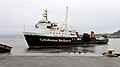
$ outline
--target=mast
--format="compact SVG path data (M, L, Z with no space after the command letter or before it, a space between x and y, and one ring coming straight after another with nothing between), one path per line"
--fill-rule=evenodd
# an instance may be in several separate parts
M68 5L66 8L66 16L64 21L61 27L62 30L67 30L67 24L68 12Z
M46 13L43 14L43 18L44 16L46 21L48 20L48 16L47 11L48 13L47 9L43 11Z
M66 30L67 30L67 24L68 12L68 5L66 8L66 14L65 19L61 27L61 29Z
M67 24L68 12L68 5L66 8L66 13L65 24L65 31L67 28Z

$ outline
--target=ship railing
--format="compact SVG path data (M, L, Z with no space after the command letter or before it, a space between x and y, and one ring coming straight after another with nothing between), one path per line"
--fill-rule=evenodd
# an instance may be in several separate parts
M31 32L23 32L25 36L26 35L43 35L41 36L45 35L43 33L39 33Z

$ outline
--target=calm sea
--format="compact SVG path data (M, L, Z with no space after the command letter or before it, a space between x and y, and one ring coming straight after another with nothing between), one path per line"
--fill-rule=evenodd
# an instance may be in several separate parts
M53 53L66 52L70 50L71 50L73 49L61 48L57 49L59 48L55 48L47 49L49 48L45 49L28 49L28 47L23 35L0 35L0 42L1 44L5 44L14 47L12 49L12 53L42 53L47 52L45 53L49 52L48 53L50 52ZM112 39L109 39L109 43L107 44L100 45L98 44L93 47L75 47L75 49L79 50L83 50L84 49L88 52L99 54L104 53L102 52L108 51L106 50L111 48L116 50L115 51L120 53L120 39L114 39L116 38Z

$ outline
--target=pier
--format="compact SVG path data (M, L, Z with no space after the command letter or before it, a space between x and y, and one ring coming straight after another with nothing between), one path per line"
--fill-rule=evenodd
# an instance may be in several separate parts
M89 53L85 54L86 53L77 54L79 53L73 54L75 53L59 53L61 54L57 53L37 53L35 54L30 53L26 54L18 54L0 55L0 67L120 67L120 58L118 57L108 57L101 55L97 55Z

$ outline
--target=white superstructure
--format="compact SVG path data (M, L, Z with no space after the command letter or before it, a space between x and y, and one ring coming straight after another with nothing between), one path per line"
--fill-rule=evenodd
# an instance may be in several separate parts
M42 20L44 21L39 21L35 26L35 30L32 32L24 32L24 34L29 35L36 35L49 36L53 36L62 37L60 36L65 37L78 37L76 35L76 31L74 30L67 30L61 29L56 25L58 24L53 22Z
M56 25L58 24L50 21L48 21L47 16L47 10L45 10L45 14L44 12L43 17L45 17L45 20L43 20L39 21L36 25L35 23L35 30L32 32L24 32L25 35L34 35L47 36L61 37L78 37L78 33L74 30L62 29L61 29Z

